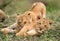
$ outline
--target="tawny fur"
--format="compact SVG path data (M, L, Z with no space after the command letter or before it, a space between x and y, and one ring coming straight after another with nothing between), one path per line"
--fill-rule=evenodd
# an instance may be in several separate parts
M21 28L25 27L23 26L29 24L34 23L41 18L43 17L39 14L35 15L34 12L30 11L26 11L24 14L20 15L17 16L17 30L20 26ZM22 26L23 27L21 27L21 26ZM17 32L18 32L19 31L17 31Z
M21 25L23 27L24 26L26 21L27 24L34 23L39 19L44 16L45 16L46 12L46 8L44 4L40 2L37 2L33 4L31 9L29 10L31 11L27 11L21 15L17 16L17 20L18 18L17 23L17 27L18 31L16 32L18 32ZM21 22L21 23L20 24L20 22Z
M31 6L33 7L29 10L35 13L35 15L40 14L42 14L40 15L44 18L46 18L46 6L41 2L36 2Z
M17 36L26 36L24 35L29 36L30 35L31 36L35 35L39 35L46 31L47 31L52 28L51 27L51 26L53 22L50 20L44 19L40 19L37 23L33 23L29 25L25 25L16 35ZM33 32L33 33L32 34L32 32Z
M16 31L16 36L25 36L23 35L27 36L31 35L29 36L38 35L39 35L43 33L45 31L49 30L51 27L52 26L48 23L52 23L51 24L53 23L48 20L44 19L45 17L46 19L46 8L44 4L40 2L37 2L33 4L31 9L29 10L31 11L27 11L22 14L23 15L18 15L17 18ZM41 24L40 25L40 23L41 23ZM13 26L14 28L14 25Z
M6 18L7 17L4 11L0 9L0 21L3 22Z

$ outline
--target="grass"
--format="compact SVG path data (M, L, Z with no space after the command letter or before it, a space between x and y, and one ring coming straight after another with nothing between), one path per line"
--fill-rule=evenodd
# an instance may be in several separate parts
M43 34L42 36L34 36L34 37L16 37L15 34L4 34L0 32L0 41L60 41L60 10L59 9L55 9L55 7L54 6L51 6L51 7L47 7L47 13L46 16L47 16L47 19L50 19L54 21L54 25L53 28L46 33ZM15 17L15 13L20 13L21 12L21 13L29 9L27 7L29 7L28 4L27 7L24 4L26 4L26 2L24 0L23 2L24 4L23 4L24 6L23 7L19 5L19 2L16 2L14 6L13 3L9 4L7 7L6 6L4 10L7 13L7 15L11 16L11 15L14 16L14 17L10 18L9 19L6 19L6 21L3 23L0 22L0 29L2 29L3 25L8 25L8 26L14 23L16 19L16 17ZM25 6L26 8L23 8ZM27 2L28 2L28 1ZM25 2L25 3L24 2ZM21 4L22 4L22 3ZM11 4L12 4L12 5ZM8 9L9 8L9 9Z
M54 25L53 29L49 30L46 34L45 32L42 36L36 37L38 36L30 37L16 37L15 34L5 34L7 35L0 33L0 41L60 41L60 11L59 13L60 10L56 10L52 12L47 12L47 19L50 19L54 21ZM6 22L7 23L0 23L0 29L2 29L3 24L8 25L10 25L15 22L12 22L16 20L17 19L13 20L15 18L9 18L11 19L7 19Z

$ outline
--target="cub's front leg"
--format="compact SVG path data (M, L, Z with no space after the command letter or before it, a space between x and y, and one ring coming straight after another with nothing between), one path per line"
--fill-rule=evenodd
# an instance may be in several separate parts
M24 36L25 35L25 31L26 33L29 27L27 26L29 25L26 25L15 35L18 36Z

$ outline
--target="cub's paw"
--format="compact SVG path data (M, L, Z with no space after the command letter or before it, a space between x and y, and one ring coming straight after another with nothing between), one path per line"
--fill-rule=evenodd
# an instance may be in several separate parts
M1 32L4 34L10 33L8 32L11 31L7 28L3 28L2 30L1 28Z
M23 36L22 33L17 33L16 36Z

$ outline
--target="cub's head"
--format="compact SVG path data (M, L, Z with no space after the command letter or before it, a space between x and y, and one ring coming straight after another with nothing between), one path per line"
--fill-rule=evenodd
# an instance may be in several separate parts
M24 24L23 23L23 16L22 15L18 15L17 18L17 26L20 27L21 25L21 28Z
M20 27L21 25L24 26L26 24L30 24L33 20L34 22L33 17L34 17L33 12L29 11L25 12L24 14L20 15L17 16L17 23Z
M6 16L4 12L0 9L0 22L3 22L5 20Z
M41 18L43 19L38 20L38 24L42 25L43 26L48 29L51 28L52 24L53 26L53 21L52 20Z
M48 19L41 19L37 21L37 30L39 33L43 33L43 32L47 31L52 28L53 25L53 21Z
M19 15L17 18L17 23L18 27L22 27L26 24L28 23L28 18L27 20L28 17L24 15Z

